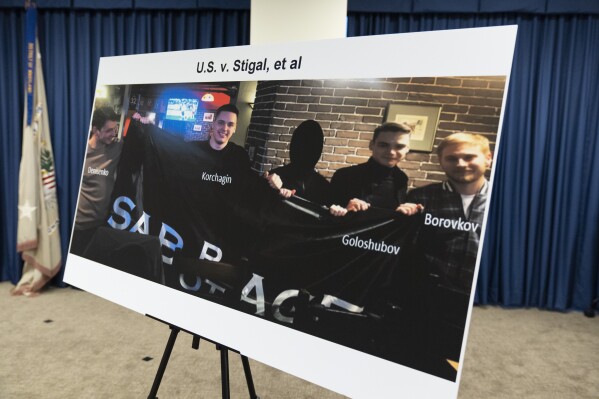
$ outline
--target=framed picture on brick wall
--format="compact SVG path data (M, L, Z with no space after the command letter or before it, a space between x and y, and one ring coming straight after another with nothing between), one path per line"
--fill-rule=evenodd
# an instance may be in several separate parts
M386 117L385 122L393 122L406 124L412 128L412 134L410 140L410 151L416 151L431 152L432 150L442 106L440 105L426 105L401 103L402 104L389 104Z

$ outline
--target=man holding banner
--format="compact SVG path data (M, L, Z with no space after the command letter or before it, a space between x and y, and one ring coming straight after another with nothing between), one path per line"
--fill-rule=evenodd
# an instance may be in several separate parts
M116 173L124 142L118 140L118 122L120 118L111 107L103 107L95 110L92 117L92 125L83 172L76 222L71 245L71 253L82 254L98 227L106 224L110 207L110 198L116 179Z
M447 177L447 181L418 188L409 192L408 201L423 205L424 223L420 239L423 243L425 263L429 269L439 275L445 284L465 293L470 292L479 244L487 198L488 184L484 174L491 165L492 159L488 138L477 134L455 133L442 140L437 149L439 162Z
M23 143L19 179L19 188L17 246L17 251L22 252L22 257L25 262L22 277L15 288L11 291L11 295L37 295L42 287L60 270L61 260L58 207L56 196L56 186L54 172L54 161L50 135L43 75L36 30L36 9L30 6L27 10L26 46L27 66L26 101L24 115Z
M406 125L394 123L385 123L374 130L373 137L369 145L372 155L366 163L343 168L336 171L331 180L334 202L346 207L350 211L362 211L368 209L371 205L386 209L395 209L404 201L407 190L408 177L397 165L400 161L404 159L409 150L409 144L411 129Z

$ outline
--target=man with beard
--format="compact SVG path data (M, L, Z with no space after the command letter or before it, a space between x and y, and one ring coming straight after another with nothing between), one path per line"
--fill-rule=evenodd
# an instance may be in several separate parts
M425 268L430 272L439 276L442 283L462 292L469 293L471 287L482 227L489 185L484 174L493 162L488 140L479 134L456 133L447 137L438 145L437 152L440 165L447 177L446 181L411 190L407 197L408 202L423 205L425 217L424 224L417 239L423 251Z
M121 156L123 141L118 139L118 122L120 118L111 107L103 107L95 110L92 117L92 129L90 133L81 186L74 233L71 248L71 253L82 254L98 227L105 225L109 211L109 205L116 178L117 166Z

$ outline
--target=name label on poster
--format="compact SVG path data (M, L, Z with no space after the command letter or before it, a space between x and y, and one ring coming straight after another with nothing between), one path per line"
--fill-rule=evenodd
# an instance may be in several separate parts
M100 169L89 167L88 168L88 173L91 174L106 176L110 175L109 174L108 170L104 169Z
M461 217L457 219L452 219L437 217L432 216L430 213L425 213L425 219L424 224L443 228L456 230L461 231L470 231L475 232L481 226L477 223L463 221Z
M232 183L232 179L229 175L224 176L217 173L212 174L204 172L202 174L202 180L206 181L210 181L220 183L221 185L230 184Z
M387 244L384 241L380 242L376 242L371 239L365 240L361 239L357 236L353 237L346 235L342 237L342 241L343 245L375 251L391 254L397 255L400 250L400 246L398 246Z

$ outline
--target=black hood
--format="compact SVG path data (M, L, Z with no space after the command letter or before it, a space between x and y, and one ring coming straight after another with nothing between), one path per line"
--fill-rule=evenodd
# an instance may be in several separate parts
M290 145L290 161L294 168L310 170L314 168L320 157L322 152L324 136L323 131L319 123L313 120L306 120L299 125L295 130L292 137Z

